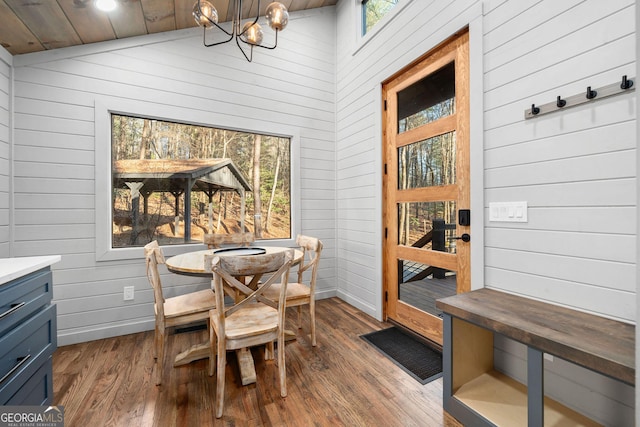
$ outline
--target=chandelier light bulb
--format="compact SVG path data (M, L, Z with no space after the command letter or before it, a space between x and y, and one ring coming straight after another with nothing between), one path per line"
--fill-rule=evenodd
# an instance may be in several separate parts
M96 9L97 8L102 11L107 12L113 11L117 6L116 1L114 0L95 0L94 5L95 3Z
M263 31L260 25L256 23L250 22L246 22L243 27L242 32L243 37L245 41L253 45L261 45L263 38Z
M269 25L272 29L277 31L281 31L285 28L288 23L289 16L286 7L281 3L277 2L273 2L268 5L266 11L265 16Z
M209 1L205 0L197 0L194 5L193 10L193 14L195 21L198 25L202 27L209 28L213 26L212 22L218 24L218 15L217 11L213 5Z

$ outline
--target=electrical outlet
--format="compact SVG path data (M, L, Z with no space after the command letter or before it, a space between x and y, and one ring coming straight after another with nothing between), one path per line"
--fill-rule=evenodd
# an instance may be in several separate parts
M134 300L134 286L127 286L125 287L124 288L124 300L126 301L130 300Z

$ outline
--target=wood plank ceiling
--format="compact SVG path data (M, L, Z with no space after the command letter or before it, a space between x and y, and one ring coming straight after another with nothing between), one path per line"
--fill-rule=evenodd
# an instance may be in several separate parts
M195 0L117 0L118 8L112 12L101 12L94 7L93 0L0 0L0 44L13 55L22 54L46 50L187 28L197 26L191 14ZM327 6L336 4L338 0L280 0L290 12ZM217 9L221 22L232 20L233 0L209 0ZM243 0L243 17L255 16L259 2L262 16L270 0Z

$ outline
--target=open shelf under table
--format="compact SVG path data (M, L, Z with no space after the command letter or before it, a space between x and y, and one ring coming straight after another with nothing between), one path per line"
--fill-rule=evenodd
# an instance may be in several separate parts
M492 370L481 375L463 385L454 393L454 397L493 423L500 426L527 425L527 387L498 371ZM599 424L561 404L549 398L545 398L544 416L545 424L556 427L599 426Z

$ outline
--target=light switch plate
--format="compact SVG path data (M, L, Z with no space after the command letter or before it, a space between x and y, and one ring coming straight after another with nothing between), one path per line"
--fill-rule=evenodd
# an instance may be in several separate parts
M493 202L489 203L489 222L528 222L527 213L528 208L526 201L517 201L515 202Z

